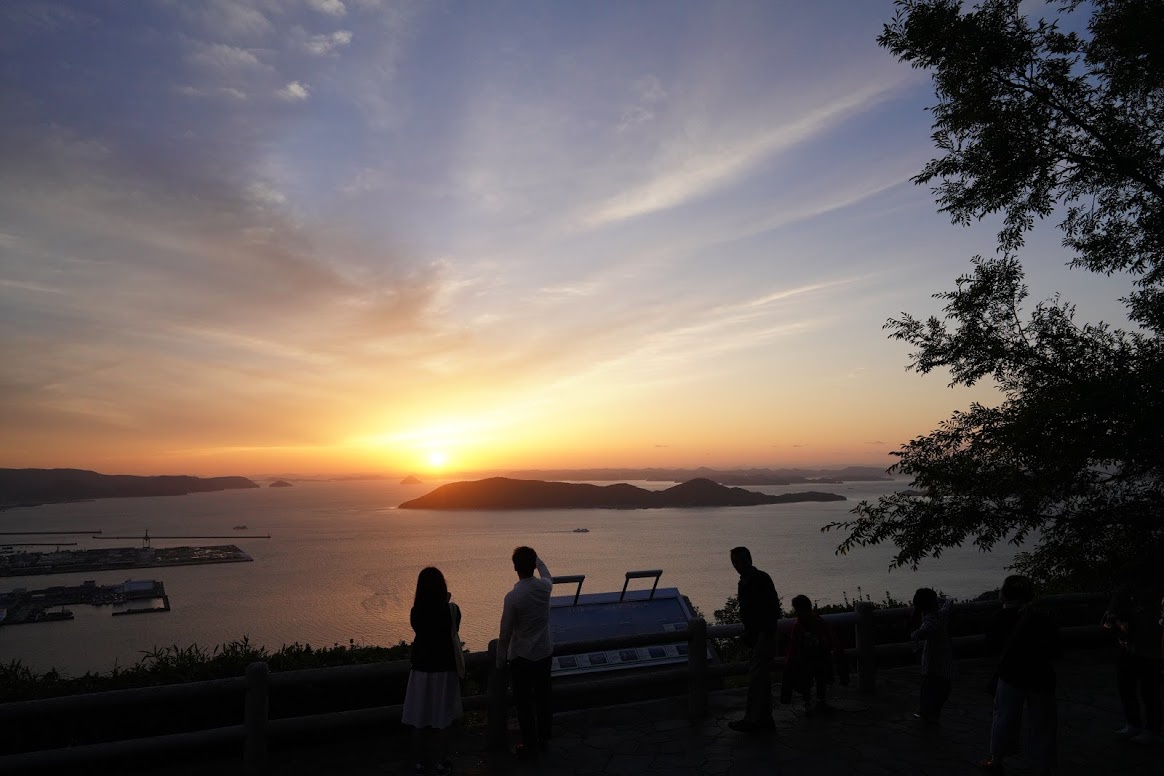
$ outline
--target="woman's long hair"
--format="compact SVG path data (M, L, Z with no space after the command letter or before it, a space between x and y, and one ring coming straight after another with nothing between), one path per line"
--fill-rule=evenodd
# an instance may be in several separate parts
M448 601L448 588L444 577L440 570L434 567L426 567L419 572L414 601L414 606L418 608L432 606L442 606Z

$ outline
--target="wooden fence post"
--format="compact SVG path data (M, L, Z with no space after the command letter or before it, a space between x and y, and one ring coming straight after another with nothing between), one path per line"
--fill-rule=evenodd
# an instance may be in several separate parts
M708 704L707 649L707 624L702 618L695 618L688 622L688 664L690 673L689 688L689 713L692 719L701 719L706 716Z
M244 714L245 736L244 759L247 772L253 776L258 776L266 772L267 764L267 734L269 699L269 666L264 662L253 662L246 669L247 688Z
M487 743L490 750L497 751L506 749L508 744L508 710L507 705L508 673L507 669L498 667L496 654L498 642L494 639L490 641L488 646L489 666L487 685L488 706L487 711Z
M856 628L856 640L859 687L859 691L863 693L873 693L876 689L876 661L874 615L875 605L867 601L858 601L855 608L859 618Z

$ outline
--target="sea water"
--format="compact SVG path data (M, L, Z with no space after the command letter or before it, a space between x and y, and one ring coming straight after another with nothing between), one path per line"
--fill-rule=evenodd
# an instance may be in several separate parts
M843 535L819 530L826 523L847 519L854 504L908 486L904 480L748 488L773 494L811 489L839 493L848 501L719 508L620 510L426 511L395 508L441 484L404 485L386 480L334 482L296 482L294 487L49 505L0 512L1 531L95 529L122 535L230 535L232 539L153 540L153 546L238 543L255 562L0 578L0 590L78 584L89 578L108 585L130 578L163 580L173 611L112 618L109 607L72 606L73 621L0 627L0 661L18 660L35 669L56 668L72 674L133 664L149 648L196 643L208 647L241 638L275 649L284 643L389 645L412 637L408 616L418 571L426 565L439 566L464 614L461 634L472 650L484 649L497 632L503 597L516 580L509 557L515 545L532 545L556 574L586 574L583 592L619 590L627 570L663 568L660 586L677 587L709 618L736 589L737 576L730 565L729 550L738 545L750 546L756 566L771 574L786 606L794 594L803 593L823 604L859 594L908 599L918 586L930 586L956 597L968 597L998 586L1017 549L1006 546L985 554L970 546L945 552L940 560L925 560L918 571L890 569L893 547L858 548L841 557L834 552ZM63 538L79 548L141 544L132 540L101 541L82 536ZM642 487L661 489L673 483L637 482ZM244 535L270 533L271 539L246 539ZM13 541L50 541L31 537L11 537Z

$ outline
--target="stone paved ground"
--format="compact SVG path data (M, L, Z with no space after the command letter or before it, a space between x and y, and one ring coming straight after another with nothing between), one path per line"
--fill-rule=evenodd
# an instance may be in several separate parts
M836 689L833 714L805 716L801 707L776 706L777 733L760 737L737 734L726 726L743 705L742 689L713 693L708 718L693 725L686 717L685 699L654 701L557 715L551 750L535 763L519 763L506 754L487 753L482 730L470 728L456 739L455 772L466 776L542 774L546 776L723 774L731 776L796 773L814 776L904 774L943 776L981 773L974 764L985 755L991 714L989 697L984 690L991 668L985 661L959 661L961 673L939 725L927 728L912 718L919 677L916 667L880 671L876 695L860 695L854 685ZM1164 747L1145 747L1115 740L1111 733L1122 724L1110 651L1070 652L1059 668L1060 774L1137 774L1164 776ZM271 773L280 776L315 774L349 774L353 776L403 776L414 773L406 739L386 738L381 741L347 741L338 745L272 752ZM235 763L203 764L197 770L170 768L157 774L171 776L196 772L237 773ZM1007 760L1008 773L1029 773L1020 759Z

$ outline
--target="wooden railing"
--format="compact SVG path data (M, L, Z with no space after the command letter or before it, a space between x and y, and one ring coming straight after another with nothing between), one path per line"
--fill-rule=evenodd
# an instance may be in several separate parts
M271 673L265 663L251 663L243 677L149 688L121 690L57 698L0 704L0 726L70 715L102 715L139 703L168 704L221 699L225 703L242 701L242 724L205 730L0 756L0 774L25 770L50 771L112 757L128 757L229 743L240 744L249 771L257 775L266 771L268 738L293 736L367 724L386 725L400 720L403 704L273 719L267 714L271 692L346 680L371 681L404 678L410 669L409 661L382 663ZM707 655L708 640L735 638L744 632L741 624L708 626L702 619L694 619L687 627L688 659L684 665L647 671L620 671L555 688L555 698L567 699L585 694L608 698L620 691L686 683L690 716L698 719L706 714L712 679L746 673L746 662L709 665ZM907 642L876 644L877 626L887 622L903 626L912 611L908 608L876 609L872 603L858 602L855 611L823 615L837 633L852 626L855 646L845 651L856 658L859 691L875 692L878 660L909 653L914 646ZM487 652L468 653L465 662L470 675L488 674L486 693L463 698L465 711L487 711L488 743L495 748L505 746L509 705L507 671L496 666L494 641ZM680 633L664 632L634 636L557 644L553 654L558 655L673 644ZM1065 606L1103 606L1103 595L1069 594L1042 598L1041 605L1053 609ZM1000 607L997 601L955 604L951 619L974 613L985 614ZM1061 629L1068 646L1082 638L1094 639L1100 630L1098 623ZM984 633L954 638L955 652L962 655L983 645ZM780 620L780 630L789 631L795 619ZM783 668L783 658L775 658L773 666Z

